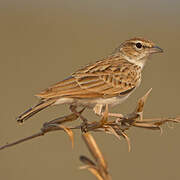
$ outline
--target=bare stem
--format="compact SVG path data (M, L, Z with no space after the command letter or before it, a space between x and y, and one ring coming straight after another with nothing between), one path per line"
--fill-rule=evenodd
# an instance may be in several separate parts
M83 169L87 169L96 176L98 180L112 180L108 172L107 165L105 160L94 139L89 132L91 131L98 132L103 132L111 134L115 136L119 139L122 137L127 141L129 152L131 148L130 140L126 132L132 127L143 128L153 130L162 130L162 125L170 122L175 123L180 123L180 117L170 118L160 118L144 119L143 114L144 106L148 96L152 89L150 89L143 97L138 100L135 110L131 113L124 115L120 114L116 114L116 119L110 121L108 120L109 116L107 115L115 115L108 112L108 105L106 105L106 109L102 116L101 120L97 122L87 122L87 133L82 132L82 137L95 161L94 162L85 156L80 156L80 160L86 165L80 168ZM76 126L64 126L65 123L77 120L79 116L77 114L81 115L85 108L77 113L72 113L66 116L60 117L48 122L44 123L40 131L30 136L21 139L11 143L0 146L0 150L2 150L16 145L24 142L44 135L49 132L57 131L58 130L62 130L66 132L70 138L73 148L74 142L74 136L72 130L82 130L84 124L82 123Z

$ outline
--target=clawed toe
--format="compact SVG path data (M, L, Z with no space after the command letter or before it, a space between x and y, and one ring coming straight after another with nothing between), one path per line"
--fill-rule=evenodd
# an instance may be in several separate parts
M85 133L88 132L88 123L84 121L83 122L81 125L81 131Z

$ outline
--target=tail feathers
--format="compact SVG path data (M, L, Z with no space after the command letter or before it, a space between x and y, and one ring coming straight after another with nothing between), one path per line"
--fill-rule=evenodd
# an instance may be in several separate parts
M30 117L34 115L40 111L53 104L56 100L52 99L48 99L50 100L40 102L40 103L32 107L26 111L16 118L17 122L22 123L26 120L30 118Z

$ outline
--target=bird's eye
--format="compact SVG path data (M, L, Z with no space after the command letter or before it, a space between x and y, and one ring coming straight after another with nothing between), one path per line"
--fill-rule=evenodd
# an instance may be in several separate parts
M136 43L136 47L139 49L143 48L142 47L142 44L140 43Z

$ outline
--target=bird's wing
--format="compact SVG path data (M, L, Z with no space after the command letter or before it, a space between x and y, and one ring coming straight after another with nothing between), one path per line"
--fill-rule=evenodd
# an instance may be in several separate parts
M119 95L125 95L134 89L139 84L141 72L139 67L132 64L127 61L120 59L107 59L105 60L99 61L94 64L86 66L85 68L81 69L76 72L70 77L54 85L43 91L39 94L37 94L38 97L47 99L52 98L62 97L85 98L111 97Z
M62 97L76 97L83 96L83 95L87 98L93 96L91 97L96 97L100 96L99 93L93 93L86 90L82 89L80 85L79 85L74 77L70 76L70 77L53 85L46 89L42 91L38 94L36 94L36 96L41 98L45 100L46 99Z

